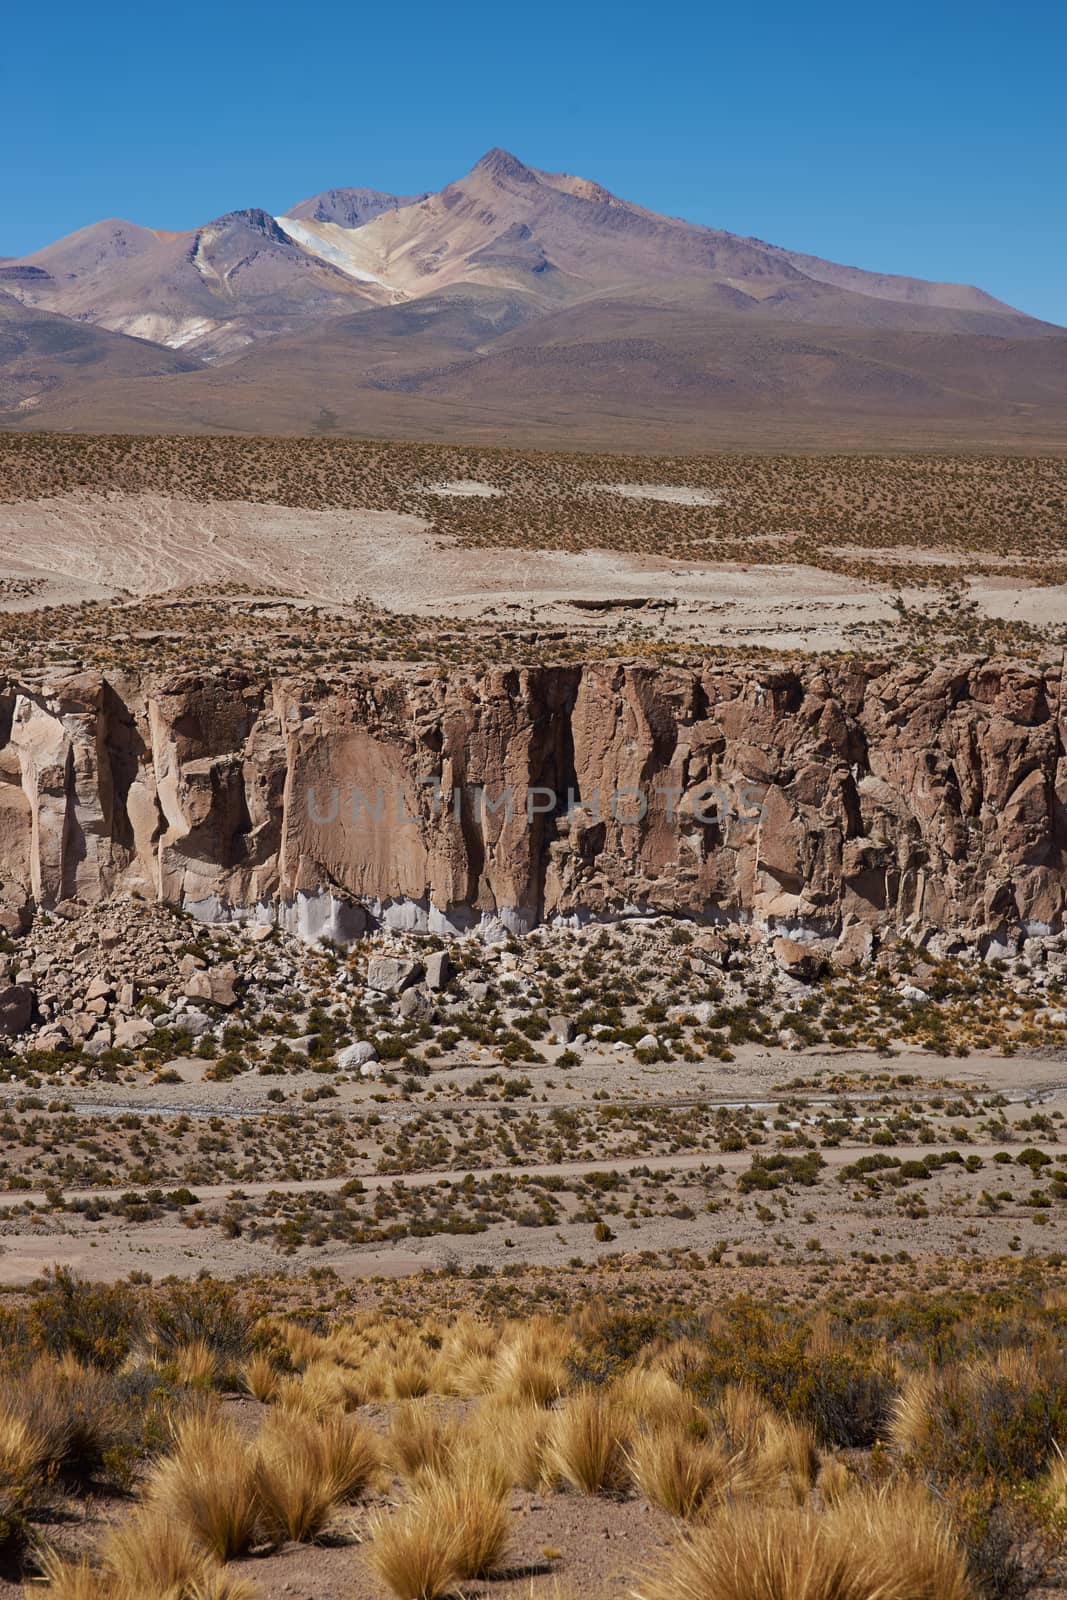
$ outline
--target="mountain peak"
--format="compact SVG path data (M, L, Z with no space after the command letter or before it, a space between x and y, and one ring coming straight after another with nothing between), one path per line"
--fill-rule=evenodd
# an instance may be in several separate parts
M499 147L494 147L483 155L471 170L471 175L478 174L484 175L497 182L514 182L535 185L539 180L534 171L525 165L509 152Z
M197 231L201 234L209 230L217 234L241 230L248 230L259 234L275 243L290 246L291 242L271 215L262 209L254 207L237 210L223 214Z

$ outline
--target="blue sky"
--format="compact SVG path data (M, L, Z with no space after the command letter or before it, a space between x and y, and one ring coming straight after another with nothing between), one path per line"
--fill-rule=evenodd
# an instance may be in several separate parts
M1067 324L1067 12L1061 4L902 3L894 7L829 4L698 5L422 4L227 4L55 0L50 6L17 5L5 20L0 70L5 152L0 168L0 255L21 254L102 216L117 215L152 226L186 228L234 208L258 204L274 212L326 186L364 185L401 192L439 186L467 170L485 149L500 144L535 166L581 173L646 206L863 267L973 282L1029 312Z

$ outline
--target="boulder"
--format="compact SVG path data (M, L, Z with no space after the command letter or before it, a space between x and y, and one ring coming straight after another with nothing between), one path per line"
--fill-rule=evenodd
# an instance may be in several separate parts
M0 990L0 1034L11 1037L24 1033L29 1027L32 1020L34 1000L34 991L27 983L17 983L8 985Z
M343 1071L362 1070L367 1066L377 1062L377 1051L374 1045L368 1041L360 1041L338 1052L335 1058L337 1068Z
M446 987L452 974L452 964L447 950L430 954L426 962L426 974L425 979L426 987L433 991L440 991Z
M134 1017L116 1021L114 1028L114 1041L116 1048L137 1049L144 1045L154 1030L152 1023L142 1017Z
M406 1020L417 1021L427 1021L431 1019L435 1010L433 999L426 989L420 986L415 986L405 989L400 998L398 1008L399 1015Z
M319 1042L320 1035L316 1033L310 1033L287 1039L285 1042L290 1052L305 1057L309 1057Z
M198 1038L212 1030L215 1024L210 1016L196 1009L191 1009L175 1016L171 1025L176 1031L182 1032L194 1038Z
M204 970L196 969L190 972L185 979L182 992L187 999L197 1000L228 1009L236 1005L237 997L235 988L236 970L232 964L228 963Z
M561 1015L553 1015L548 1018L549 1028L553 1041L564 1044L570 1044L574 1038L575 1032L573 1021L568 1017Z
M399 993L413 984L422 976L423 970L421 964L413 960L389 957L377 956L371 958L368 963L366 983L368 987L383 993Z
M826 970L827 960L823 952L811 945L780 936L775 938L772 945L772 953L779 967L789 976L804 982L811 982L820 977Z

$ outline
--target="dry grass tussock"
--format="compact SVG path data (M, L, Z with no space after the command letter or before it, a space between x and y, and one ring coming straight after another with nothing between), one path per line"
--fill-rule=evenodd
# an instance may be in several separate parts
M788 1506L765 1507L753 1500L733 1505L684 1537L636 1591L637 1600L974 1600L964 1555L943 1515L920 1487L908 1486L887 1492L855 1493L821 1517L808 1507Z
M628 1451L627 1460L634 1483L650 1501L673 1516L690 1521L704 1516L731 1494L748 1492L751 1486L741 1458L730 1454L721 1441L706 1442L693 1437L691 1433L675 1427L641 1433Z
M223 1562L248 1551L256 1535L259 1509L253 1457L234 1428L210 1412L193 1414L177 1422L173 1452L159 1460L150 1472L145 1492L147 1503L172 1525L186 1532L198 1547Z
M253 1476L261 1526L270 1539L306 1541L319 1535L340 1502L352 1497L379 1472L381 1460L377 1439L367 1430L338 1417L315 1421L275 1413L264 1425L255 1443Z
M212 1366L194 1337L172 1348L166 1406L140 1448L141 1504L83 1561L44 1558L43 1572L54 1600L240 1600L223 1564L240 1554L322 1535L338 1508L370 1486L396 1500L369 1520L366 1556L377 1582L400 1600L430 1600L500 1572L511 1540L509 1497L514 1489L645 1499L675 1520L676 1543L641 1583L638 1600L975 1600L965 1549L979 1574L988 1555L974 1505L987 1484L1033 1511L1032 1529L1052 1533L1067 1521L1066 1364L1050 1338L1034 1337L1025 1350L993 1333L982 1346L964 1322L952 1359L928 1366L933 1350L916 1342L927 1323L918 1316L884 1395L879 1431L892 1447L869 1458L853 1442L849 1403L868 1416L868 1369L846 1348L840 1322L814 1318L804 1341L768 1341L767 1324L714 1327L639 1345L626 1328L587 1309L581 1319L410 1321L372 1313L349 1318L323 1333L275 1322L259 1355L243 1354L243 1385L270 1406L257 1437L246 1440L198 1390ZM0 1383L0 1536L14 1550L48 1485L101 1457L111 1433L119 1382L141 1380L48 1355ZM370 1394L385 1416L379 1433L349 1415ZM161 1454L159 1428L172 1430Z
M142 1510L112 1530L102 1544L98 1566L83 1558L76 1562L65 1561L50 1550L42 1555L41 1567L50 1600L146 1600L150 1595L153 1600L254 1600L254 1588L246 1582L230 1576L209 1559L185 1530L151 1510ZM42 1592L36 1585L26 1589L27 1599Z
M625 1449L629 1432L628 1418L612 1395L602 1391L588 1390L572 1395L552 1417L544 1451L544 1470L546 1481L555 1484L561 1483L579 1492L593 1494L620 1488L626 1479Z
M442 1538L433 1505L423 1500L410 1502L397 1511L376 1513L370 1518L368 1526L367 1560L374 1575L399 1600L437 1600L450 1591L459 1577L450 1540Z

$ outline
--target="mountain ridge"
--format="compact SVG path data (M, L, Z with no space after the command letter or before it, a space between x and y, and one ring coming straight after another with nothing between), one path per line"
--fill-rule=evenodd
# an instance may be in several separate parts
M584 177L536 169L496 146L439 191L401 196L370 188L333 188L308 197L277 216L255 205L233 210L193 229L174 232L106 218L27 255L0 261L0 288L26 307L189 355L190 366L145 374L135 401L116 390L103 357L83 383L76 371L53 377L41 396L21 395L18 426L29 402L45 425L79 426L102 405L114 427L133 414L156 415L167 428L223 426L256 432L256 416L283 431L302 431L323 410L349 430L377 432L373 395L402 394L410 410L404 428L438 427L440 406L454 405L456 427L491 395L500 415L570 427L574 404L634 426L653 414L689 431L717 430L724 406L783 419L792 412L890 418L951 416L968 432L1009 418L1014 433L1031 414L1055 437L1067 412L1067 331L1015 310L974 285L938 282L855 267L652 211Z

